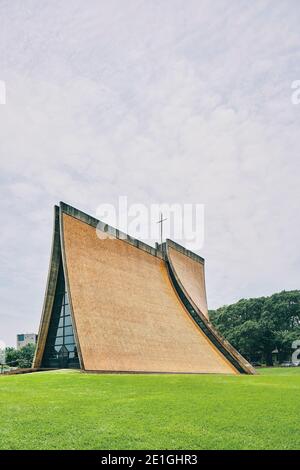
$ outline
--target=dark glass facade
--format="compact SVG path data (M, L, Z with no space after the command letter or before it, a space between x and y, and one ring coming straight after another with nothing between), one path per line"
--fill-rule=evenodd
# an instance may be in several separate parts
M49 368L78 368L80 367L74 334L68 296L66 289L62 263L60 261L60 265L52 313L42 363L42 367Z

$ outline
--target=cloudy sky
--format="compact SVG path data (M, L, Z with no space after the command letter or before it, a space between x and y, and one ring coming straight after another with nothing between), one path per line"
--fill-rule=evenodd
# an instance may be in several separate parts
M0 106L1 260L0 339L14 346L16 333L38 331L50 253L53 205L62 200L93 215L102 202L116 202L119 195L127 195L131 203L205 203L205 242L199 253L206 258L208 300L210 309L245 297L268 295L276 291L299 288L300 261L299 182L299 147L300 105L291 104L292 82L300 79L300 1L194 0L47 0L0 0L0 79L6 83L6 104Z

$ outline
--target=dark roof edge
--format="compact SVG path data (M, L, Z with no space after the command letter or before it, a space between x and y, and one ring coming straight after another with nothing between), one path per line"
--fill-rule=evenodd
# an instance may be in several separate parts
M205 263L205 259L199 255L187 249L181 245L173 241L174 240L167 239L166 242L168 246L169 247L173 248L177 251L189 257L199 263L203 264Z
M154 256L164 259L165 257L165 242L161 245L157 243L155 247L153 247L107 224L91 216L86 213L75 208L61 201L59 207L62 212L79 220L110 235L115 238L120 239ZM204 260L203 258L173 241L168 239L167 241L168 245L189 257L203 264Z

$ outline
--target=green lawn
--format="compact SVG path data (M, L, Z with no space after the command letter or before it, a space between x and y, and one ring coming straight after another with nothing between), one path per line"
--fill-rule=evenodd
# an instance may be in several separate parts
M262 369L259 376L183 375L93 375L72 371L44 372L24 375L0 376L0 449L300 449L299 417L300 385L300 368L287 369Z

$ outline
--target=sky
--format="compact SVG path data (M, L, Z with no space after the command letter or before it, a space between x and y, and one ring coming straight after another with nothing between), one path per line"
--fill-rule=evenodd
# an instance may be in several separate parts
M198 253L206 259L206 281L209 309L246 298L299 288L300 261L299 246L300 233L299 144L300 104L292 104L292 83L300 78L300 1L254 0L126 0L47 0L0 0L0 79L6 83L6 104L0 104L0 183L1 187L0 340L15 346L17 333L37 332L41 314L50 254L54 204L62 200L94 216L101 203L115 203L120 196L127 196L130 203L155 204L189 203L205 205L204 243Z

